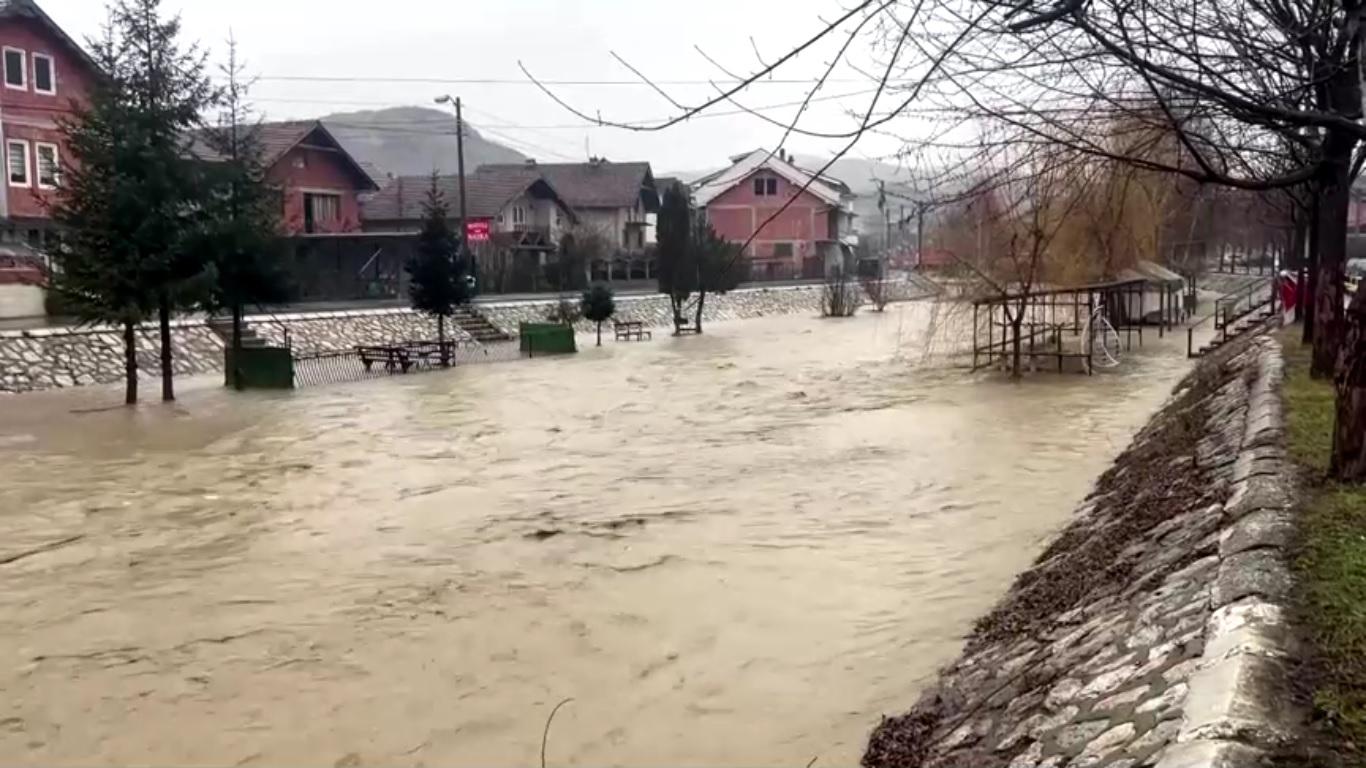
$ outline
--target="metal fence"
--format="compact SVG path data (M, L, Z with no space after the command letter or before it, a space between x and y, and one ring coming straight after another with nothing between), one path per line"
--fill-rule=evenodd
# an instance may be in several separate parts
M413 366L406 374L397 370L391 370L381 363L373 363L367 368L356 350L326 350L307 353L294 352L294 378L296 387L314 386L404 375L415 375L422 372L442 369L438 365L426 364ZM456 367L470 365L506 362L522 359L523 355L516 340L484 344L476 342L462 342L456 346L451 365Z

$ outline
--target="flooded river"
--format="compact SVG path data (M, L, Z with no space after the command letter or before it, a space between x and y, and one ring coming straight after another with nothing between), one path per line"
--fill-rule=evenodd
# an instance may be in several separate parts
M47 544L53 548L0 566L0 761L13 764L522 766L539 763L542 730L553 705L572 697L555 719L546 753L549 765L841 765L855 764L878 716L908 708L926 679L957 653L961 637L1029 562L1186 369L1183 337L1130 355L1123 370L1093 377L1044 375L1018 385L921 362L923 304L838 322L792 317L713 325L705 337L588 348L578 355L273 394L227 395L208 381L187 383L179 405L105 410L121 393L103 389L0 399L0 559Z

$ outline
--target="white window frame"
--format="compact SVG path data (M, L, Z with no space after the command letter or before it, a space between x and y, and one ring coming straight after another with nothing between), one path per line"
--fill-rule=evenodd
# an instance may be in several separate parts
M34 52L29 56L33 70L33 91L38 94L50 96L57 96L57 76L55 64L55 59L50 54ZM39 58L48 61L49 74L51 86L51 90L41 90L38 86L37 69Z
M29 58L27 50L11 46L4 46L0 51L3 56L0 60L0 69L3 69L4 84L6 88L14 90L28 91L29 79ZM9 53L19 53L23 60L19 71L23 79L22 84L16 85L9 82L9 71L7 59Z
M39 189L49 190L56 189L60 186L61 178L60 155L60 149L57 144L46 142L34 142L34 181ZM44 184L41 176L42 168L40 160L40 151L45 148L51 148L53 156L53 184Z
M5 166L7 183L10 187L19 188L31 188L33 184L33 174L30 142L23 139L7 139L5 144L6 148ZM13 181L11 159L16 145L21 145L23 149L25 176L26 181L22 183Z

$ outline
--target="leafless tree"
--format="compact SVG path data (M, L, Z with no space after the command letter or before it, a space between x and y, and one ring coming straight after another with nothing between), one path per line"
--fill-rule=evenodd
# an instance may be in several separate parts
M1339 477L1366 480L1366 357L1366 300L1361 294L1344 314L1343 278L1350 185L1362 161L1363 122L1361 57L1363 4L1358 0L872 0L850 4L808 39L741 76L705 54L732 82L698 104L686 104L627 65L677 110L670 119L649 123L607 120L594 111L575 107L546 88L553 99L588 122L645 131L662 130L724 104L770 122L781 131L775 151L794 134L847 141L823 171L868 133L907 131L909 152L948 171L971 175L972 169L943 160L952 154L979 155L982 124L1011 127L990 150L1010 155L1024 146L1060 148L1148 170L1175 174L1199 183L1246 190L1303 189L1312 206L1309 258L1314 261L1314 368L1320 375L1336 370L1339 402L1334 466ZM777 120L743 103L748 87L828 40L844 37L790 120ZM869 79L868 104L845 126L810 126L802 118L840 65ZM1145 140L1164 142L1175 136L1175 151L1156 152ZM1134 142L1115 142L1116 125L1127 126ZM1030 246L1015 253L1028 261Z
M823 317L832 318L846 318L854 316L862 304L862 298L858 284L843 266L837 266L827 273L822 289L821 302L821 312Z

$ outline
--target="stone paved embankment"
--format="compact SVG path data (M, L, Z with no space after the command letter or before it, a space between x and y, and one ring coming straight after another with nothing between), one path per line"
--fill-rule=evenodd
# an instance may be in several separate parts
M1282 558L1290 536L1291 488L1284 451L1284 424L1277 390L1282 374L1280 351L1273 339L1262 335L1204 360L1098 483L1073 522L975 630L964 652L908 715L884 719L871 736L864 765L948 768L1200 768L1257 766L1292 738L1303 716L1290 702L1285 659L1295 651L1284 608L1292 584Z
M124 375L121 332L112 328L49 328L24 331L0 331L0 393L13 393L121 381ZM384 344L402 340L435 338L436 321L407 309L378 309L251 316L246 323L251 329L274 344L283 344L287 331L291 345L299 353L348 350L359 344ZM742 290L707 298L703 320L711 322L787 314L818 313L821 289L817 285ZM177 374L196 374L222 370L223 342L202 320L176 320L172 329ZM508 334L515 335L521 322L545 321L556 300L536 302L480 303L475 309ZM661 328L671 326L672 316L668 299L661 295L619 297L618 318ZM156 327L150 326L138 329L139 366L144 376L156 375L160 346ZM895 287L894 298L901 300L928 295L932 286L906 282ZM468 340L468 336L448 322L449 337ZM577 327L584 332L592 330L592 324L582 320Z

